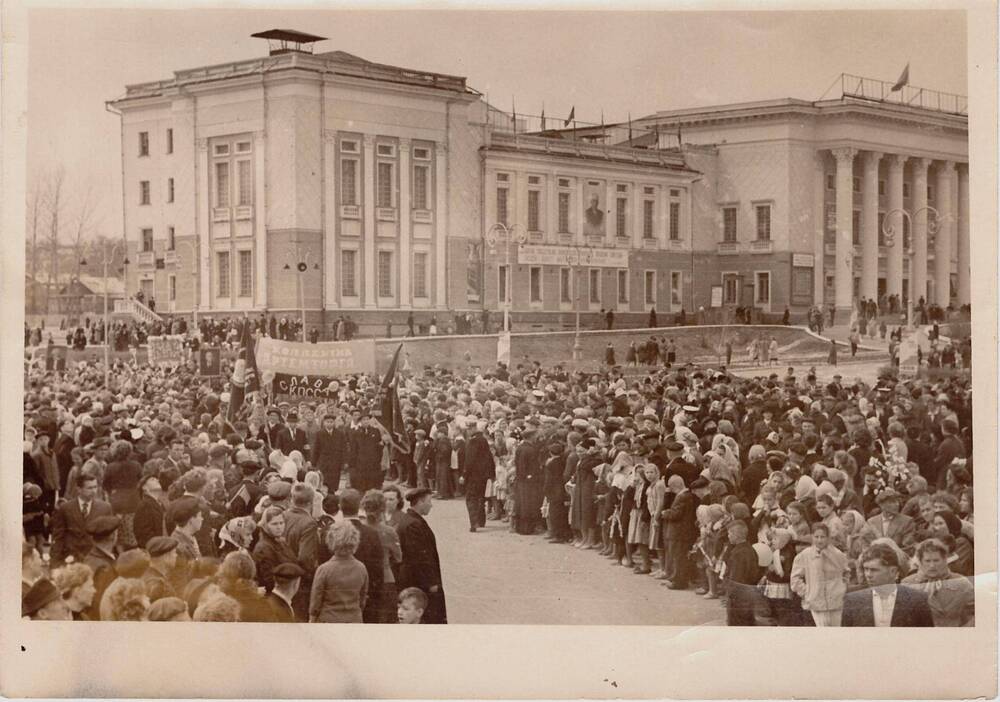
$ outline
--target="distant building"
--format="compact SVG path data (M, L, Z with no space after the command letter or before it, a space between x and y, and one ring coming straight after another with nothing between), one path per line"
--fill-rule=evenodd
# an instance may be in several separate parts
M104 313L105 290L105 279L84 274L79 276L64 273L49 286L46 278L36 282L30 275L25 275L26 313L34 315L63 315L71 317L99 317ZM114 301L124 299L124 280L109 275L107 282L108 313L114 312ZM45 308L46 292L48 287L48 309Z

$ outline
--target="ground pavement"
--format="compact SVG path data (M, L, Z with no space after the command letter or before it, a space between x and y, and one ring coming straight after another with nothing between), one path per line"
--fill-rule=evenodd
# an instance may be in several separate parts
M470 534L464 498L449 500L435 500L428 521L435 533L441 562L449 624L576 624L599 625L629 624L638 625L725 625L725 611L718 600L706 600L691 591L670 591L648 575L637 575L592 551L582 551L565 544L551 544L542 536L522 536L510 532L507 522L490 521L485 529Z

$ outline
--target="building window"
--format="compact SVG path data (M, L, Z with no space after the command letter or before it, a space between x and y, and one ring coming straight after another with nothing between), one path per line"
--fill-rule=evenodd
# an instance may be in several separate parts
M230 267L230 256L229 252L217 252L217 274L218 278L217 293L217 297L230 297L230 280L231 276Z
M570 193L561 191L558 195L558 233L569 233L570 209Z
M723 274L722 280L723 284L723 300L724 304L737 304L739 300L739 278L737 274Z
M168 229L167 246L167 250L173 251L176 247L175 236L175 226L169 226Z
M230 202L229 183L229 166L228 162L216 163L215 179L216 185L216 207L223 208L229 207Z
M217 157L224 156L228 156L230 153L230 145L226 143L214 145L214 155Z
M502 303L507 303L508 301L507 295L508 287L509 266L505 265L500 265L498 268L498 300Z
M929 200L933 200L934 198L934 192L933 185L928 183L927 188L927 199Z
M251 141L238 141L236 144L236 148L235 150L237 154L246 154L251 152Z
M771 209L770 205L755 205L757 238L758 241L768 241L771 237Z
M903 195L904 199L908 199L910 196L910 183L908 182L904 182L903 185Z
M680 203L676 202L671 202L669 206L669 238L674 241L680 240Z
M627 304L628 300L628 270L617 270L617 299L619 303Z
M376 206L382 208L389 208L393 207L393 193L394 189L393 174L393 163L379 162L377 165L377 199Z
M357 251L353 250L342 250L341 255L341 294L345 297L357 297L357 282L356 277Z
M529 271L529 301L532 303L538 303L542 301L542 267L531 267Z
M358 142L354 140L342 140L340 146L341 151L345 153L358 153Z
M528 190L528 231L535 232L541 231L540 222L540 198L541 192L538 190Z
M430 160L430 151L428 148L418 147L413 148L413 158L416 160Z
M826 176L826 189L832 191L836 190L836 183L835 174L828 173Z
M861 243L861 210L852 210L852 244L858 247Z
M168 297L169 301L176 301L176 275L168 275Z
M249 160L244 159L237 162L238 192L238 206L250 206L253 202L252 177L251 164Z
M911 231L909 218L903 217L903 252L909 252L911 247Z
M885 238L884 230L883 230L885 218L885 212L878 212L877 219L877 230L878 246L882 247L886 245Z
M755 275L756 286L755 301L756 304L769 304L770 300L770 272L757 272Z
M141 230L141 247L142 252L149 252L153 251L153 232L152 228L145 228Z
M569 303L572 301L571 294L571 268L560 268L560 303Z
M140 182L140 205L150 205L150 182L145 180Z
M655 202L651 200L643 200L643 238L649 240L654 239L654 222Z
M392 252L386 251L378 251L378 268L377 272L378 292L379 297L392 297Z
M656 303L656 275L655 271L644 271L644 294L645 304L652 305Z
M423 252L415 252L413 259L413 295L417 298L427 298L427 262L428 254Z
M248 297L252 296L253 273L252 268L252 252L249 250L242 250L238 252L239 272L239 297Z
M172 154L174 150L173 137L173 128L167 128L166 133L166 154Z
M616 199L616 235L619 237L627 237L628 234L626 225L627 221L627 215L628 199L620 197Z
M174 202L175 193L174 178L170 177L172 178L168 178L167 198L167 202L171 203Z
M856 177L852 177L852 191L855 193L861 193L861 178L854 176Z
M502 187L498 185L496 193L496 216L497 222L503 225L508 225L508 188L505 186Z
M381 157L389 157L391 158L395 156L395 149L394 145L390 144L377 144L377 155Z
M428 204L428 195L429 167L422 165L415 165L413 171L413 200L412 205L413 209L422 210L429 209Z
M341 163L341 204L349 206L354 206L358 204L357 187L357 173L358 161L354 159L344 159Z
M737 207L724 207L722 211L723 217L723 242L737 242Z
M883 196L886 194L886 182L883 178L878 181L878 195Z
M677 307L682 306L682 273L675 271L671 271L670 277L671 305Z
M589 269L589 301L593 304L599 304L601 301L601 282L600 269Z
M149 137L148 132L144 131L139 132L139 156L144 157L149 156Z

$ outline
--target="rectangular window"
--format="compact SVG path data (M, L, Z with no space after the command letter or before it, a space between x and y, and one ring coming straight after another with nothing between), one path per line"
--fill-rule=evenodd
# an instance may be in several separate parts
M217 274L218 278L217 291L217 297L230 297L230 280L231 276L230 267L230 257L229 252L217 252Z
M558 195L558 233L569 233L570 209L570 193L561 191Z
M670 276L671 306L678 307L682 305L682 273L675 271L671 271Z
M342 152L347 153L358 153L358 142L353 140L345 140L341 142L340 148Z
M739 300L739 278L737 274L723 274L723 300L724 304L737 304Z
M508 188L504 187L498 187L496 194L496 216L497 222L506 226L508 223Z
M884 224L885 216L885 212L879 212L877 216L877 230L878 246L885 246L885 237L883 228Z
M413 171L413 200L412 205L413 209L422 210L428 209L428 190L429 170L428 166L416 165Z
M560 268L560 302L565 303L570 303L572 299L571 296L571 268Z
M140 182L140 205L150 205L150 182L145 180Z
M172 178L168 178L167 198L167 202L171 203L174 202L175 193L174 178L170 177Z
M852 210L852 244L856 246L861 244L861 210Z
M141 240L142 252L151 252L153 249L153 232L152 228L145 228L141 230Z
M680 239L680 203L676 202L671 202L669 208L669 235L670 239L675 241Z
M770 205L755 205L757 232L757 241L769 241L771 237L771 209Z
M533 303L537 303L542 301L542 267L531 267L529 271L529 301Z
M228 156L230 153L230 148L229 144L218 144L214 146L214 152L215 156Z
M649 240L654 239L654 222L655 202L651 200L643 200L643 238Z
M832 191L836 189L835 174L826 174L826 189Z
M357 261L357 251L353 250L342 250L341 255L341 275L342 287L341 294L345 297L357 297L356 267Z
M601 282L600 269L589 269L589 299L591 303L596 304L600 303L601 299L601 289L600 291Z
M904 199L906 199L910 197L910 183L908 182L904 182L903 185L903 195Z
M501 265L498 268L498 300L502 303L508 303L508 298L507 294L508 288L508 284L509 266Z
M559 180L558 178L558 183L559 187L563 188L567 188L570 187L570 180L566 178L560 178Z
M617 298L618 302L624 304L628 302L628 270L617 270Z
M392 297L392 252L386 251L378 251L378 268L377 272L378 290L379 297Z
M627 237L627 231L626 224L627 222L627 216L628 198L616 198L616 235L619 237Z
M416 160L430 160L430 152L428 148L415 147L413 150L413 158Z
M252 296L253 271L252 270L252 252L248 250L242 250L238 252L239 259L239 297L248 297Z
M383 157L395 157L395 147L391 144L377 144L377 155Z
M167 250L171 251L175 250L175 226L168 226Z
M251 164L250 160L239 160L237 164L238 188L238 206L248 206L252 205L253 201L252 178L251 173Z
M755 302L758 304L769 304L770 300L770 272L758 272L756 275L756 289Z
M656 303L656 275L655 271L644 271L644 296L645 304L652 305Z
M217 163L215 172L216 196L216 207L223 208L229 207L230 201L229 174L229 163Z
M858 177L852 177L852 191L855 193L861 193L861 179Z
M139 132L139 156L144 157L149 155L149 137L148 132L144 131Z
M376 206L382 208L389 208L393 207L393 163L380 162L377 166L377 199Z
M540 191L536 190L528 190L528 230L534 232L541 231L540 222Z
M427 298L427 262L428 254L423 252L415 252L413 260L413 295L417 298Z
M251 141L241 141L236 143L236 148L235 150L237 154L243 154L250 153L251 149Z
M354 159L344 159L341 163L341 205L353 206L358 204L357 191L357 173L358 161Z
M173 135L173 128L167 128L166 133L166 154L172 154L174 150Z
M886 193L886 182L883 178L878 181L878 194L883 197Z
M643 193L646 195L655 195L655 188L651 186L644 186L643 189ZM671 191L672 193L676 191Z
M934 194L933 185L929 184L927 186L927 199L929 200L933 200L934 198Z
M737 242L737 207L724 207L722 211L723 217L723 242Z
M176 275L168 275L168 296L170 301L176 301Z

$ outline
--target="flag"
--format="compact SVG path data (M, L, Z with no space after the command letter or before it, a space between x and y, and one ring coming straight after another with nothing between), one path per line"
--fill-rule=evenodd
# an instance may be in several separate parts
M512 97L512 127L515 134L516 134L517 130L516 108L513 96Z
M679 122L677 125L677 133L678 145L679 147L683 144L682 139L681 125Z
M900 90L905 86L909 84L909 61L905 67L902 73L897 81L891 89L891 92L896 92Z
M252 393L260 391L260 377L255 358L254 344L250 330L250 321L245 318L241 334L239 357L234 365L230 383L230 399L227 420L231 423L235 422L240 415L246 400Z
M629 111L628 116L628 137L629 145L631 145L633 140L632 125L631 117Z
M394 448L404 453L409 453L410 449L405 430L399 399L397 369L403 344L401 343L395 352L389 368L381 384L381 422L387 433Z
M564 121L564 127L569 126L571 122L573 122L575 118L575 105L571 107L571 111L568 116Z
M541 131L546 131L546 118L545 113L544 102L543 104L541 114Z

